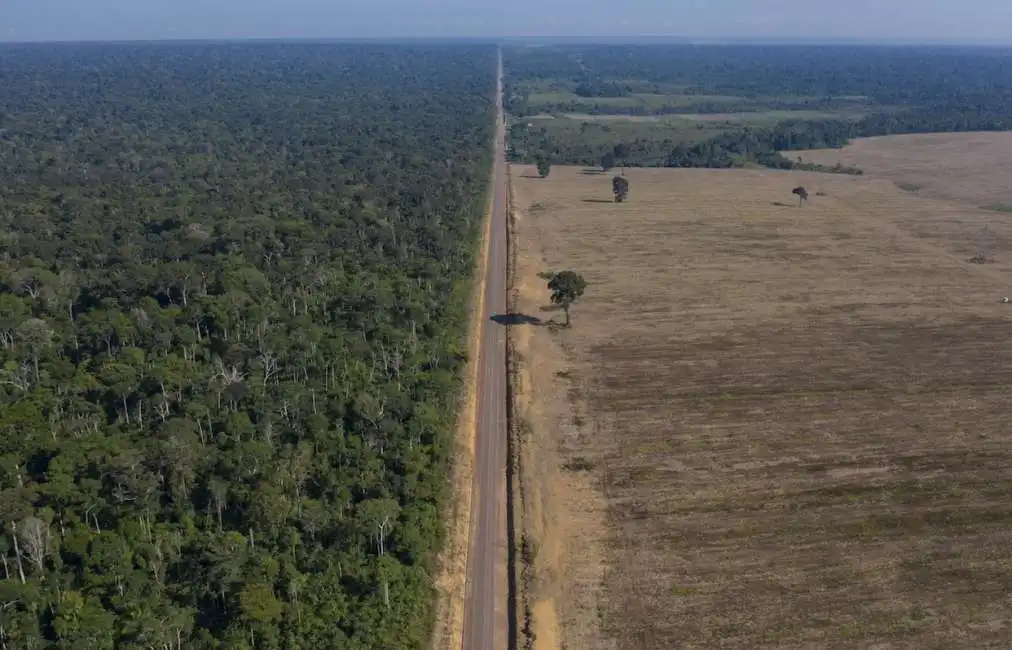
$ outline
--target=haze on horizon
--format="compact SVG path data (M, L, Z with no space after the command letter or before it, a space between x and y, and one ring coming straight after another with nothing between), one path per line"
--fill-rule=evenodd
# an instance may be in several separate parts
M853 40L888 42L1012 43L1012 3L1007 0L670 0L511 0L503 3L486 0L88 0L6 0L0 4L0 41L76 41L87 40L356 38L539 37L627 38L665 36L696 39L758 39Z

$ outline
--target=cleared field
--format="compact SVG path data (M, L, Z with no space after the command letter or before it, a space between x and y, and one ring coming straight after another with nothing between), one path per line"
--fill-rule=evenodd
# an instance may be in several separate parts
M556 110L564 106L571 109L575 106L596 107L598 112L613 109L619 113L626 109L642 109L649 113L659 112L663 115L663 109L696 107L697 113L679 113L680 118L701 120L706 119L736 121L760 120L764 122L788 119L857 119L867 114L869 107L865 97L838 98L838 103L831 109L825 107L819 110L804 108L775 108L782 102L819 102L819 97L745 97L729 95L694 94L671 88L649 92L635 92L619 97L583 97L565 88L564 82L542 84L527 95L526 102L529 107L546 111ZM629 84L632 88L656 85L628 79ZM878 105L875 110L891 110L888 106Z
M629 107L642 106L652 109L657 109L670 106L686 106L701 103L712 103L732 105L743 102L743 98L733 96L717 95L672 94L652 93L635 93L622 97L584 97L571 92L554 90L547 90L543 92L533 92L528 96L527 101L530 106L550 105L574 102L583 104L619 107Z
M889 178L903 187L923 195L967 202L973 205L989 205L1012 204L1012 185L1008 181L1007 167L1012 163L1012 132L992 133L954 133L888 136L857 140L845 148L799 152L803 159L826 165L841 163L862 168L868 174Z
M1012 432L1007 405L1012 381L1012 308L997 299L1012 292L1012 225L1006 216L899 191L890 180L773 171L629 170L630 203L611 204L609 176L556 166L547 180L526 178L528 170L514 169L520 255L519 309L544 320L554 317L537 270L571 268L591 283L573 312L573 329L556 333L542 327L524 327L519 343L527 368L521 382L523 411L532 428L530 500L544 509L533 523L542 601L534 610L546 633L536 647L596 649L685 648L1007 648L1012 620ZM802 183L813 195L805 208L794 207L789 190ZM986 242L994 262L975 266L965 260Z
M657 115L633 115L611 114L603 114L597 115L578 113L567 113L562 116L568 119L584 122L662 122L666 121L670 123L675 121L668 117Z
M789 119L809 120L822 119L846 119L859 118L863 114L856 112L844 113L838 112L796 110L792 111L784 110L782 111L751 111L728 113L690 113L659 115L645 115L641 116L631 115L607 114L596 115L577 113L565 114L566 118L584 121L596 121L615 122L619 121L648 122L667 122L673 124L689 122L694 123L726 123L730 125L750 124L763 125L770 124Z
M636 94L646 106L654 109L672 106L685 106L702 103L723 104L731 106L744 102L744 98L734 96L722 95L662 94L658 93L640 93Z
M686 114L677 115L678 118L693 121L723 121L748 124L770 124L780 121L792 119L803 120L836 119L859 119L865 115L867 111L823 111L801 110L773 110L769 111L734 112L730 113L708 113Z
M584 97L568 92L545 92L541 93L532 93L526 101L532 106L549 105L573 102L592 105L597 104L602 106L623 107L630 107L643 106L644 102L636 96L612 97Z

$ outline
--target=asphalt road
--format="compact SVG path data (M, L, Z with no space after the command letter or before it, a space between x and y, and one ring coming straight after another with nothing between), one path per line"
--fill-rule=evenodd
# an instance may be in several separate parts
M502 102L502 65L500 57L498 76L496 147L493 174L493 194L486 283L482 311L479 356L479 376L476 431L475 466L472 501L472 523L464 617L462 650L498 650L507 647L505 562L506 512L504 500L506 475L506 373L505 328L490 321L491 316L506 313L507 221L507 185L505 151L505 129Z

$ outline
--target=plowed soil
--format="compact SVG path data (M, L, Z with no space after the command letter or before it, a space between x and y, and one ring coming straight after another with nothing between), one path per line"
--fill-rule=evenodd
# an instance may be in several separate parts
M513 171L519 219L521 310L544 321L562 316L549 308L538 270L575 269L590 283L566 331L529 324L524 345L529 362L527 413L547 498L538 534L554 541L538 567L556 609L558 646L572 650L704 648L1006 648L1012 631L1012 305L998 302L1012 291L1012 218L899 190L890 179L770 171L628 170L630 202L611 204L611 176L556 166L544 181L523 168ZM789 191L801 183L812 195L802 208ZM967 259L984 248L989 262L975 265Z
M860 139L841 149L790 152L791 158L800 155L803 159L831 166L837 163L861 168L866 174L895 181L901 187L924 196L959 201L975 206L996 205L1012 206L1012 185L1008 181L1008 169L1012 161L1012 132L988 132L984 133L944 133L889 136Z

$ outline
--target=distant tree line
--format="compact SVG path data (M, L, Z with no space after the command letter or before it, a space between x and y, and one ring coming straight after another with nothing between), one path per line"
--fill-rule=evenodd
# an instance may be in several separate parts
M803 169L853 174L861 171L850 167L824 167L792 160L779 152L842 147L855 138L899 134L978 131L1003 131L1012 129L1012 105L1007 116L1004 110L967 109L951 103L940 103L935 105L872 115L855 121L841 120L785 120L771 127L743 127L726 131L699 143L692 144L638 139L626 144L629 153L622 160L628 166L729 168L752 163L779 169ZM516 125L512 136L533 142L526 157L520 152L513 152L515 160L532 163L543 150L550 150L553 162L557 164L599 165L612 147L586 144L575 138L570 140L551 139L544 134L534 138L519 132L526 126Z
M1008 49L984 48L866 46L718 45L650 45L558 45L538 48L508 47L505 52L508 73L516 80L575 79L588 74L600 79L637 81L674 88L687 95L726 95L763 100L770 98L797 100L805 98L828 98L864 100L877 105L918 106L948 97L963 105L985 96L992 107L1000 97L1012 98L1012 69L1008 65Z
M1012 130L1012 71L1004 50L979 48L793 47L656 45L652 46L573 46L507 49L506 62L521 77L513 82L513 110L526 111L524 89L545 81L592 79L640 91L652 83L654 90L677 88L680 95L729 95L742 100L741 104L701 99L696 106L660 107L621 107L576 103L564 106L565 110L613 114L669 113L796 108L861 107L868 115L859 119L789 119L767 128L751 126L733 127L701 142L693 142L691 131L685 141L640 137L624 143L630 149L623 163L630 166L725 167L754 164L778 168L824 169L788 158L778 152L843 146L854 138L895 134ZM527 163L545 155L558 164L598 165L615 143L571 134L552 139L546 129L529 129L522 119L514 125L511 140L525 143L511 154ZM825 170L857 174L855 169L836 167Z
M843 147L854 138L901 134L980 131L1002 131L1012 129L1012 105L1007 116L1003 110L987 111L968 109L951 103L931 106L914 108L896 113L880 113L856 121L834 120L787 120L767 129L745 128L721 134L700 144L691 146L676 145L665 162L667 167L732 167L748 162L755 162L768 167L787 169L799 168L840 173L861 173L858 169L838 166L826 168L812 164L793 161L778 152Z

